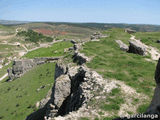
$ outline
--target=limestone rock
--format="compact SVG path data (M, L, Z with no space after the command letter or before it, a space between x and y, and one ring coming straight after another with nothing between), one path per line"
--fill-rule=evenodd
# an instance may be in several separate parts
M74 40L71 40L72 45L73 44L74 44L78 43Z
M22 75L27 71L36 65L33 61L32 59L26 59L24 60L15 60L13 63L12 69L8 69L9 81L12 81L13 79L21 77L21 75Z
M81 108L85 108L85 107L87 104L94 96L93 92L95 92L101 88L103 89L102 92L107 93L113 89L111 88L115 88L116 84L111 84L106 80L103 79L98 73L94 71L90 71L85 65L79 66L74 66L66 65L62 62L64 61L59 60L56 66L55 71L55 82L53 87L52 88L52 93L50 99L46 104L46 105L43 104L42 112L44 116L42 117L46 120L50 120L58 116L63 116L67 114L70 114L71 112L79 110ZM37 118L38 118L37 113L38 111L28 116L27 118L31 118L33 119L26 119L29 120L37 120L33 118ZM38 106L41 103L37 103ZM44 114L45 111L45 116Z
M160 43L160 40L155 41L158 43Z
M130 34L135 33L136 33L136 30L133 30L129 28L126 28L125 31L126 32Z
M68 96L69 96L71 88L71 81L68 76L69 75L62 75L56 79L54 87L54 92L53 90L54 96L53 95L54 101L54 105L59 108L60 108L63 103L63 102L67 97Z
M75 52L73 56L73 61L76 62L77 62L77 64L81 65L85 63L90 61L91 60L82 53L76 52Z
M144 45L139 42L131 40L129 42L130 46L129 47L129 51L127 52L137 54L145 56L147 53L147 51Z
M81 48L81 44L74 44L74 50L77 51Z
M121 50L126 51L130 50L129 49L129 47L124 43L120 40L116 40L116 43L119 44Z
M154 92L154 96L153 97L150 105L148 109L147 108L147 113L150 114L156 114L160 115L160 86L158 85L157 85Z
M160 58L158 62L156 69L155 76L156 85L157 83L154 93L154 97L153 95L152 101L148 109L147 108L147 113L152 114L156 114L160 115Z
M22 75L37 65L43 64L47 62L57 61L60 57L45 57L41 58L27 59L16 60L14 62L13 60L13 64L12 68L11 68L7 70L9 78L8 81L11 81L22 76Z
M97 41L97 39L105 38L109 36L103 35L99 32L95 32L94 34L90 36L90 39L93 41Z
M62 62L64 61L60 60L56 63L55 70L55 74L54 78L55 80L60 76L67 73L68 69L68 67L66 67L66 65Z
M160 84L160 57L159 59L156 67L155 76L155 80L158 85Z

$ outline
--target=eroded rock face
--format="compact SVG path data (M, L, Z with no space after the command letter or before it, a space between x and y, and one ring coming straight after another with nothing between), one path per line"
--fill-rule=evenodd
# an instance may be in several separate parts
M16 78L18 78L22 75L27 71L36 65L33 60L28 60L30 59L26 60L28 59L24 60L20 60L14 61L12 68L13 69L9 69L8 71L9 79L10 81Z
M129 43L130 44L128 52L131 53L142 55L143 55L143 56L147 54L147 53L146 49L144 45L139 43L140 42L130 40Z
M103 35L101 35L103 34L99 32L95 32L94 34L90 36L90 39L93 41L99 39L108 37L109 36Z
M156 87L154 93L154 97L153 95L152 101L148 109L147 108L147 113L152 114L158 114L160 117L160 58L159 60L156 68L155 75Z
M40 108L44 111L39 111L43 113L45 120L49 120L55 117L59 116L63 116L70 113L70 112L79 110L82 106L86 106L89 101L94 97L93 92L95 92L100 89L104 89L103 93L104 92L108 93L110 91L117 86L115 85L117 84L111 84L113 86L109 87L105 87L110 84L101 77L98 73L94 71L90 71L85 65L81 66L72 66L64 65L62 61L60 59L56 66L55 81L52 91L51 97L47 104L42 108ZM27 117L27 119L28 120L38 120L33 118L36 118L38 118L36 116L37 112L34 113L36 114L31 114L31 115ZM32 119L29 119L28 118L32 118ZM38 119L40 120L42 120L43 119ZM60 74L58 72L59 70ZM44 112L45 110L45 114Z
M129 49L129 47L124 43L120 40L116 40L116 43L118 43L120 47L120 49L127 52Z
M54 89L53 94L54 92L53 96L54 102L55 107L59 109L62 105L64 101L69 95L71 92L71 81L68 75L61 75L61 76L57 78L55 82Z
M67 73L68 69L68 65L67 67L61 60L59 60L56 65L55 68L55 74L54 78L55 80L60 76Z
M77 62L77 64L81 65L89 61L90 61L88 57L86 57L83 53L77 52L75 52L73 56L73 61L76 62Z
M90 61L90 59L82 53L78 52L82 49L81 46L83 44L80 43L78 44L74 44L74 53L72 59L73 57L73 62L75 62L80 65L84 64L85 63Z
M55 61L59 59L58 57L44 57L42 58L27 59L17 60L13 61L13 65L12 68L11 68L7 70L9 78L8 81L11 81L15 79L20 77L29 70L33 68L34 66L46 63L47 62Z

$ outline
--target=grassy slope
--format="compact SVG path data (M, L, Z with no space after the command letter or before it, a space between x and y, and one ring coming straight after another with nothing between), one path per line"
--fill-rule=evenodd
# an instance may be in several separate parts
M141 39L141 41L147 45L148 45L158 48L160 51L160 44L155 42L157 42L157 40L160 40L160 32L138 32L136 33L135 34L136 38Z
M55 63L48 63L43 65L42 65L35 68L28 72L23 76L21 78L14 80L16 81L5 83L7 82L0 82L0 108L2 108L1 112L0 113L0 119L5 120L13 120L11 119L21 120L31 113L36 109L35 107L35 103L45 97L49 89L52 85L46 87L39 92L36 91L40 86L48 84L53 84L54 68ZM60 43L56 43L51 47L45 48L41 48L31 52L26 55L27 58L42 57L61 56L65 55L64 50L65 48L69 48L73 45L69 42L58 42ZM11 65L9 65L0 70L0 75L1 77L5 71L6 73L7 68Z
M15 33L15 31L13 27L8 26L0 25L0 31L4 31L6 33L0 33L0 35L10 35Z
M87 36L89 36L96 31L96 28L92 29L84 26L79 27L81 26L76 26L68 24L63 24L62 22L62 24L46 23L27 23L29 24L17 25L18 27L22 27L28 29L39 29L43 28L44 29L48 29L54 31L66 32L68 34L64 35L60 35L55 33L53 34L61 38L68 38L85 39L89 37Z
M10 66L11 68L12 63L8 64L10 65L5 66L1 69L0 70L0 77L4 76L3 75L7 73L7 70Z
M0 52L13 52L15 50L19 51L20 50L24 50L24 47L23 49L20 45L20 47L13 45L0 44Z
M32 70L28 72L22 77L12 82L6 83L8 82L1 82L0 85L0 109L1 107L0 114L0 118L3 120L22 120L26 118L26 116L33 112L35 110L36 110L35 106L36 102L40 100L45 97L48 91L51 87L53 83L54 69L55 63L48 63L36 67L32 69ZM46 85L49 84L51 85L47 86L43 89L41 89L38 93L36 90L41 87L39 86Z
M153 77L154 77L155 65L154 63L146 61L144 56L140 56L135 54L132 54L121 51L118 45L115 41L116 39L120 39L126 43L129 38L129 35L122 30L120 29L113 29L105 32L105 34L109 34L111 36L110 37L103 39L99 42L89 42L84 45L83 48L85 48L81 51L87 55L87 56L94 57L92 61L91 62L87 64L87 66L101 74L104 78L111 78L123 81L128 85L134 88L138 92L143 93L151 98L152 98L153 92L153 88L155 87L155 83ZM145 106L143 105L141 109L142 109L148 105L150 100L148 100L143 104L147 104ZM113 112L114 112L114 108L113 110L109 110ZM109 107L113 107L115 106L111 106ZM105 103L102 104L105 105Z
M71 47L73 44L69 42L59 42L54 44L53 45L53 46L46 48L41 48L34 51L29 52L25 57L27 58L42 57L53 57L62 56L66 53L64 53L64 49L67 48Z

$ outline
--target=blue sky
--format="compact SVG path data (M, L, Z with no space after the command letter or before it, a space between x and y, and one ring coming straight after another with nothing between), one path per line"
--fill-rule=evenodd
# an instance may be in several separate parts
M90 22L111 23L129 23L150 24L159 24L160 26L160 0L0 0L0 20L11 20L32 21L43 21L64 22Z

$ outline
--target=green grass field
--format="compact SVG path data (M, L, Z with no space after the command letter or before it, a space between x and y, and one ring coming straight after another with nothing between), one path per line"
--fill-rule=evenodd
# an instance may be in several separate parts
M160 40L160 32L139 32L135 33L135 35L137 39L141 39L141 41L147 45L151 45L150 46L158 48L160 51L160 43L157 43L157 40Z
M0 44L0 52L13 52L17 50L17 51L22 50L23 50L25 49L19 46L12 45Z
M11 35L15 33L15 29L12 27L8 26L0 25L0 31L4 31L1 33L0 34L1 35Z
M26 37L25 40L26 41L35 42L33 43L44 42L52 42L53 40L53 38L46 36L43 35L43 34L32 31L34 30L29 30L27 31L22 31L17 33L17 36L21 36Z
M90 42L86 43L83 47L84 48L81 52L86 53L84 54L90 57L93 57L92 61L88 63L87 64L88 67L96 71L101 74L104 78L114 79L122 81L124 81L126 85L128 85L133 88L139 93L140 93L144 94L150 98L143 103L143 105L139 106L138 111L144 112L149 104L150 101L153 95L153 91L155 87L154 75L156 64L145 60L145 58L147 57L134 54L128 53L125 52L120 50L119 45L114 41L118 39L121 40L126 43L129 38L129 34L125 33L124 32L123 30L119 29L113 29L105 32L105 34L109 34L109 37L107 38L102 39L98 42ZM111 111L112 113L116 113L115 111L119 110L119 103L123 97L118 95L114 98L112 98L111 103L114 101L115 104L106 104L109 102L104 102L102 106L99 104L103 110ZM116 115L118 114L113 114Z
M7 73L7 70L10 66L11 68L12 63L8 64L10 65L5 66L1 69L0 70L0 77L4 76L3 75Z
M46 95L48 91L52 86L54 81L53 77L54 75L55 63L48 63L36 67L31 70L25 74L25 75L20 78L15 80L16 81L8 82L3 82L5 81L0 82L0 109L1 107L0 114L0 119L3 120L24 120L26 117L28 115L34 111L36 110L36 109L35 105L37 101L39 101L46 96ZM42 89L39 92L35 91L43 85L47 85L46 87Z
M114 32L110 34L110 37L103 39L99 42L89 42L84 45L84 49L81 51L83 52L88 56L94 56L93 60L89 63L87 65L91 68L97 71L101 74L106 78L113 78L126 82L126 84L134 88L139 92L143 92L147 95L152 95L153 91L152 89L155 85L154 78L153 80L155 69L155 64L151 62L146 61L145 59L146 57L134 54L128 53L121 51L118 45L115 41L115 36L119 36L125 34L120 30L118 28L116 33L114 29ZM125 36L119 37L121 41L122 37L124 41L128 39L128 35L127 34L125 39Z
M50 47L46 48L41 48L30 52L23 57L29 58L42 57L52 57L63 56L65 54L64 51L65 48L69 48L69 47L73 46L73 44L69 42L59 42L54 44Z

